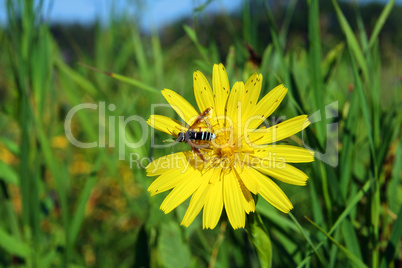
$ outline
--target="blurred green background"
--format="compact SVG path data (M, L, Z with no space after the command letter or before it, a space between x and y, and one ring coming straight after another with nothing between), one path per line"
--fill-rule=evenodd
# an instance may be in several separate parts
M212 64L221 62L226 66L231 86L237 80L245 80L255 71L263 74L263 94L282 82L289 88L288 96L273 115L291 117L321 111L322 121L312 124L305 132L309 146L325 154L328 144L338 150L332 156L338 162L331 166L319 160L298 166L310 176L306 187L279 184L296 208L288 215L280 213L260 197L257 208L271 238L273 267L402 267L402 189L401 184L402 152L400 136L402 73L402 6L395 2L359 4L352 2L290 0L285 3L258 1L243 1L236 12L209 13L207 7L217 1L206 1L191 11L189 15L162 27L149 30L142 29L137 18L124 12L117 14L111 5L109 20L86 25L49 23L45 18L52 9L42 1L8 1L3 6L8 19L0 31L0 267L260 267L261 258L243 230L232 231L223 212L221 221L214 230L202 230L200 214L189 228L179 226L189 201L166 216L158 209L167 192L151 198L146 190L154 178L146 177L144 169L130 164L130 155L141 157L145 166L149 159L169 154L170 149L151 148L151 136L158 144L169 136L147 128L146 144L136 149L125 148L124 160L118 160L122 136L137 142L144 136L142 125L134 121L118 128L119 117L138 115L147 120L150 114L161 113L177 118L172 109L162 108L151 111L151 104L166 103L159 91L165 87L174 90L196 105L192 90L192 72L200 69L211 82ZM96 104L98 109L77 112L72 121L72 134L82 142L100 142L99 129L105 129L105 146L87 149L78 148L67 140L64 127L66 115L75 106L84 103ZM127 1L127 5L140 13L145 1ZM336 102L329 110L338 115L325 120L325 106ZM302 145L301 136L288 139L289 144ZM98 116L101 102L106 104L105 115ZM79 62L110 73L106 74L84 67ZM175 146L172 151L189 150L188 145ZM328 132L325 125L334 123L339 127ZM113 103L117 109L107 109Z

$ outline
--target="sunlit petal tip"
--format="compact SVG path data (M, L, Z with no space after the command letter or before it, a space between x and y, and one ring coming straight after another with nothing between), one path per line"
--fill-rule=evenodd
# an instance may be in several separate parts
M187 228L189 227L191 223L183 222L183 221L179 224Z
M272 90L278 90L282 91L286 94L288 90L288 88L287 88L282 84L279 85Z
M280 210L285 213L289 213L291 209L292 210L294 208L292 204L290 207L289 207L285 210Z
M311 123L311 122L307 117L304 123L303 122L302 128L304 129L310 125Z
M163 95L167 101L176 112L187 124L191 125L192 122L198 117L199 113L190 103L179 94L169 89L165 89L161 91Z

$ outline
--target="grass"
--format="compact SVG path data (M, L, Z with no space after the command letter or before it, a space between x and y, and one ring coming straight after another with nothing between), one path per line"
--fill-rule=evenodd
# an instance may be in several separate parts
M165 46L156 31L144 37L135 25L125 18L96 29L94 52L90 54L76 45L72 47L77 59L70 63L46 23L41 20L45 7L32 1L7 1L8 27L0 32L1 53L0 58L1 129L0 150L0 266L52 267L57 266L84 267L146 267L265 266L308 267L389 267L400 265L402 260L400 240L402 229L401 169L402 153L400 137L402 82L393 76L399 70L384 59L384 44L378 41L384 24L394 7L394 1L389 1L375 22L372 33L368 33L357 6L355 12L356 28L352 28L338 3L332 0L332 8L343 35L338 42L327 42L327 35L320 30L320 10L319 1L308 1L308 46L287 39L298 1L290 1L282 25L278 27L271 7L264 2L257 3L261 11L256 18L251 7L246 0L241 15L244 21L241 30L234 29L229 15L223 15L231 46L222 55L220 42L202 38L203 31L214 31L214 21L208 21L209 28L202 23L203 7L194 12L195 26L183 25L186 35ZM212 65L221 61L225 64L231 85L238 80L244 80L254 72L263 73L263 93L283 82L289 89L288 96L275 114L289 117L319 111L323 119L311 125L305 133L310 147L324 154L331 148L335 150L332 158L300 166L310 177L306 187L281 185L296 208L288 215L279 212L262 199L258 199L257 210L262 217L249 218L261 239L253 244L248 241L245 230L232 230L223 217L215 230L201 230L201 216L188 229L179 225L186 208L186 203L166 216L159 209L163 194L150 198L146 190L153 179L147 178L141 165L130 167L130 155L141 157L143 166L152 159L169 153L169 149L151 148L151 136L157 143L168 137L132 120L124 128L117 126L133 114L148 120L153 104L166 103L159 91L165 87L174 90L195 104L192 88L192 72L199 68L210 80ZM96 108L78 112L72 119L72 133L83 142L97 142L98 147L85 149L77 148L67 140L64 128L66 115L75 105L91 103ZM257 24L259 18L269 22L263 33L270 36L272 42L263 43ZM122 150L123 142L137 142L144 136L149 138L140 148ZM255 47L260 58L250 60L245 42ZM155 112L175 116L172 109L157 107ZM300 137L289 139L289 143L301 144ZM108 73L97 72L83 65L93 66ZM263 237L265 228L270 237ZM98 116L104 104L104 113Z

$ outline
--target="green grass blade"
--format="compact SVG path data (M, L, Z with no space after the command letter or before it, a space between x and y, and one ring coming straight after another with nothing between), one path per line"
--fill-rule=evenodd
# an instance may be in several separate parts
M340 167L339 169L340 173L340 185L341 193L343 200L347 200L348 192L352 175L353 152L355 147L355 143L356 123L359 117L360 113L359 101L358 94L355 89L350 95L350 100L344 105L349 105L349 109L344 126L343 130L343 134L341 138L342 146L339 163Z
M304 229L293 215L290 211L288 214L295 224L302 235L311 247L318 258L322 266L323 262L324 263L322 259L320 254L318 254L318 253L315 246L308 235Z
M277 31L275 20L268 4L266 1L261 1L263 3L267 19L268 19L270 32L273 42L276 54L278 58L280 71L283 77L283 82L285 86L289 88L289 93L290 100L292 104L292 108L294 112L298 111L302 111L301 107L300 107L299 103L302 103L301 99L298 93L292 85L291 78L288 66L286 62L285 57L284 50L280 42L278 30Z
M17 255L17 256L25 258L29 257L29 256L31 252L29 247L23 242L14 238L15 237L11 236L4 230L0 227L0 247L4 249L7 252L13 255Z
M191 39L197 48L202 57L206 64L207 64L210 66L212 65L209 58L207 49L200 44L198 40L197 35L194 29L191 29L189 26L185 25L184 24L184 29L189 38Z
M390 0L386 5L383 10L374 27L374 29L370 38L368 46L368 49L371 49L378 38L378 36L384 24L390 13L391 12L395 2L395 0Z
M69 233L68 229L69 225L69 218L67 197L67 193L65 185L67 181L66 171L62 168L56 160L49 141L48 137L45 133L42 123L39 118L35 118L35 121L34 121L36 133L44 159L45 164L50 171L55 181L58 198L60 202L62 222L65 229L65 240L66 246L65 257L65 261L68 261L71 251L71 245L69 239Z
M328 232L329 236L330 235L335 231L348 215L349 215L356 205L362 198L367 192L370 188L372 184L372 180L368 180L364 185L360 191L350 200L347 206L343 212L340 215L337 220ZM300 262L302 264L307 263L311 256L309 254L307 257ZM323 245L324 241L321 241L314 250L317 250Z
M362 111L362 115L367 128L369 143L373 161L373 166L374 170L373 174L377 174L377 165L375 149L372 129L370 115L370 111L363 88L363 83L358 73L358 70L356 65L353 59L352 58L351 63L353 72L355 80L355 83L356 89L359 95L361 109Z
M344 240L347 247L354 255L360 259L362 259L362 256L359 244L359 241L350 219L345 219L342 225L342 235Z
M146 53L140 36L140 32L138 28L134 25L132 32L131 30L133 40L134 54L136 58L140 71L141 74L144 81L150 81L151 77L147 77L152 73L148 71L148 63L146 57Z
M17 186L20 184L18 175L17 174L13 169L2 161L0 159L0 179L2 179L5 183L9 183L13 184Z
M309 3L308 26L309 48L309 59L311 84L314 103L313 111L317 111L324 108L323 102L324 100L323 96L325 93L323 84L322 80L321 63L321 42L320 38L319 17L319 7L318 0L310 0ZM319 141L322 147L324 141L326 132L325 130L326 124L325 120L320 120L317 124L317 136Z
M354 267L364 268L367 267L362 261L351 252L342 245L337 241L330 235L321 228L318 225L308 218L307 219L308 221L319 230L336 245L349 259L354 265Z
M78 200L78 204L73 216L69 230L69 233L71 244L75 244L77 238L83 222L84 220L85 215L86 205L89 199L91 192L97 181L97 176L93 176L89 178L88 178Z
M80 63L79 64L85 67L104 74L114 78L118 80L129 84L134 86L151 93L160 93L160 90L157 89L142 82L138 80L121 75L109 72L103 71L87 65ZM79 81L82 82L84 81Z
M365 78L368 83L371 79L369 73L366 60L355 36L350 26L340 8L336 0L332 0L340 25L346 37L348 45L353 53L353 55L356 59L359 64L359 66L362 70Z
M155 77L157 77L156 82L158 87L163 87L164 85L164 79L163 56L161 44L160 39L157 32L155 31L154 31L151 38L153 55L154 61L154 69L155 71L153 75Z
M121 75L112 73L110 73L110 76L118 80L129 84L134 86L151 93L155 94L159 94L161 91L138 80Z
M98 90L96 89L92 83L91 83L84 77L76 71L74 70L65 63L60 59L56 59L55 63L57 67L58 68L78 84L89 94L93 96L95 96L98 94Z
M393 261L393 260L398 248L398 243L400 243L400 239L402 236L402 206L401 206L397 215L397 219L393 225L390 237L385 251L384 258L383 257L381 264L381 268L390 267Z

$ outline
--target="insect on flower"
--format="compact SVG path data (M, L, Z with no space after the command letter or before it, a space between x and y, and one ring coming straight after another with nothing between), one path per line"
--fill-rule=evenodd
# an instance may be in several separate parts
M175 143L182 142L188 143L191 147L194 154L195 152L204 162L206 161L200 151L201 148L207 148L210 146L209 142L217 137L213 132L208 120L212 115L213 108L209 106L204 112L200 114L194 122L188 129L187 131L183 132L179 132L177 139L173 141L172 147ZM209 131L202 131L203 127L202 129L201 124L204 123L208 127ZM198 127L198 131L196 130Z
M310 123L307 115L300 115L270 127L260 127L267 118L277 109L287 92L285 85L278 85L259 100L259 96L262 88L262 74L253 73L246 82L237 81L231 89L226 71L222 64L214 64L212 72L212 88L204 75L199 70L193 73L193 87L195 98L201 113L179 94L166 88L161 92L173 109L190 128L185 127L180 121L161 115L151 115L147 122L152 127L175 137L174 143L182 142L189 143L193 152L185 151L160 157L146 166L147 176L158 176L148 188L151 196L170 190L160 207L164 213L169 213L191 196L190 202L181 224L188 227L202 210L202 228L215 229L224 209L231 225L234 229L246 227L246 215L255 212L256 206L253 196L259 195L279 210L287 214L293 207L292 203L275 181L301 186L305 185L309 176L291 163L305 163L314 161L314 152L302 147L278 143L306 128ZM205 164L201 165L191 159L191 154L201 157Z

